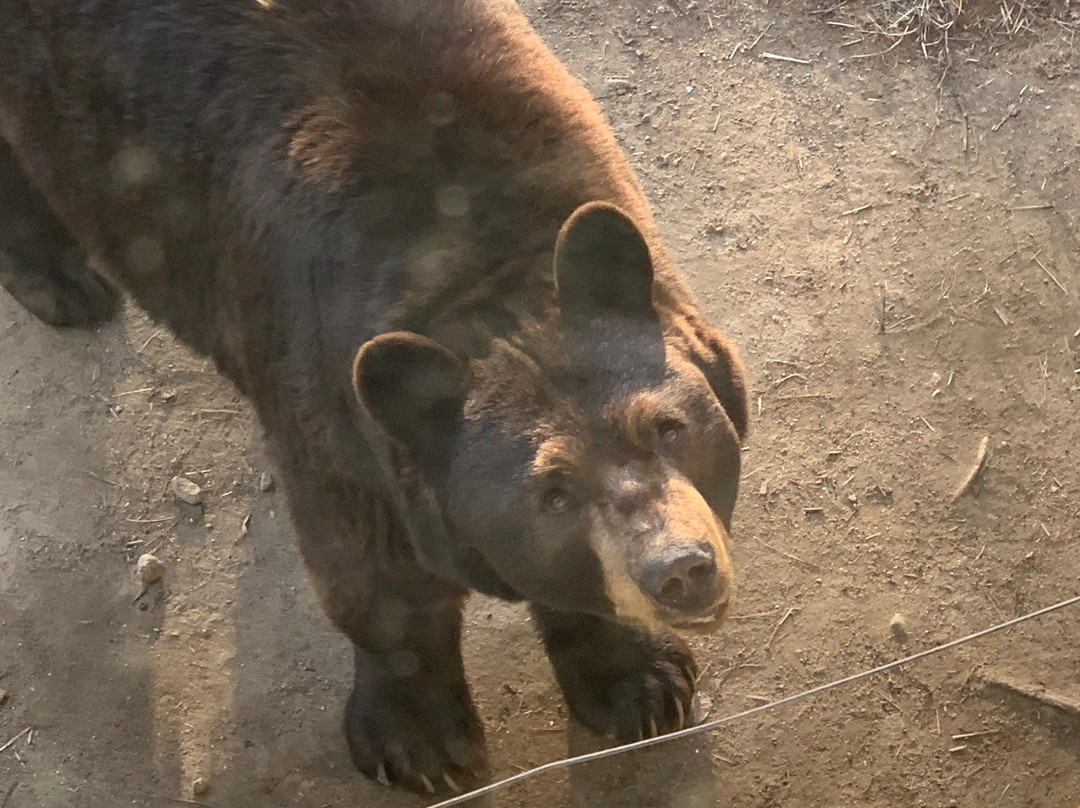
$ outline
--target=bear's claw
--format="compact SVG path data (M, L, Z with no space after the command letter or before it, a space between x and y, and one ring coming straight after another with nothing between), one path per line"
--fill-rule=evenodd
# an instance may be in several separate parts
M486 756L481 725L470 702L431 688L393 686L385 683L370 690L354 689L346 706L345 727L353 762L362 773L383 785L404 787L421 794L434 794L438 791L461 793L463 784L477 784L486 775Z
M687 724L696 684L697 666L689 649L679 637L584 615L566 614L536 607L535 612L551 660L571 712L585 726L601 734L613 734L619 742L626 743L683 729Z

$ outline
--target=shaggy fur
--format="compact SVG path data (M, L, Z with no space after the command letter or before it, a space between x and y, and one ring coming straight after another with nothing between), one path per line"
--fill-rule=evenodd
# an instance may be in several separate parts
M459 656L460 605L468 588L530 602L572 710L587 725L625 739L681 727L694 687L694 659L663 624L713 626L723 617L732 580L726 545L748 415L741 366L724 338L704 323L665 252L640 187L594 102L542 44L515 5L503 0L4 0L0 10L0 283L41 318L58 325L93 325L115 313L118 287L234 381L256 407L285 486L303 558L326 613L356 646L356 678L345 726L355 763L369 776L423 790L459 784L484 772L483 740ZM88 255L110 278L86 269Z

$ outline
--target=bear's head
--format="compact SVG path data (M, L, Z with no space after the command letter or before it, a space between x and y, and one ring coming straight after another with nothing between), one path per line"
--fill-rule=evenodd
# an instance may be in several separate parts
M732 582L727 536L738 487L741 445L746 431L746 394L739 362L720 334L704 326L688 306L658 306L654 301L653 264L645 237L629 218L612 205L593 203L578 209L562 227L554 253L559 325L530 329L497 343L484 358L464 359L424 336L402 332L384 334L366 343L356 356L354 382L358 398L377 423L406 451L441 525L439 530L416 529L410 537L419 558L430 571L489 594L529 600L556 609L701 630L716 628L727 614Z

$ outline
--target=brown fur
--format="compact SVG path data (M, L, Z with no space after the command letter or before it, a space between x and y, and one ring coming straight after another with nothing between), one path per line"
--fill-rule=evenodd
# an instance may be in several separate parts
M448 774L464 782L484 770L482 731L468 692L459 648L461 603L468 588L530 601L573 713L592 728L626 739L682 726L697 671L687 647L660 624L722 619L731 576L726 544L747 421L745 382L734 349L702 319L666 253L640 186L593 99L551 54L510 0L269 0L254 2L211 0L12 0L0 4L0 138L0 283L40 316L59 325L92 325L116 311L117 291L84 264L91 254L138 304L215 363L253 401L281 474L305 563L327 614L355 645L356 682L347 707L346 730L354 760L366 774L420 789ZM693 592L659 605L671 575ZM687 439L664 443L665 419L680 422Z

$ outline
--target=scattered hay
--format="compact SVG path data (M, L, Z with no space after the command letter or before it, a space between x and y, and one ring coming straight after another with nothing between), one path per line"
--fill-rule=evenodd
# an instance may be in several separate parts
M927 58L934 49L947 49L950 32L957 24L963 11L963 0L886 0L870 9L871 18L883 36L902 39L915 36Z
M1015 37L1034 30L1036 22L1043 19L1063 20L1071 16L1070 0L870 0L864 7L869 25L864 31L890 40L891 44L887 52L906 40L917 42L926 58L949 62L950 40L960 32L979 32L988 36ZM852 7L843 2L827 11Z

